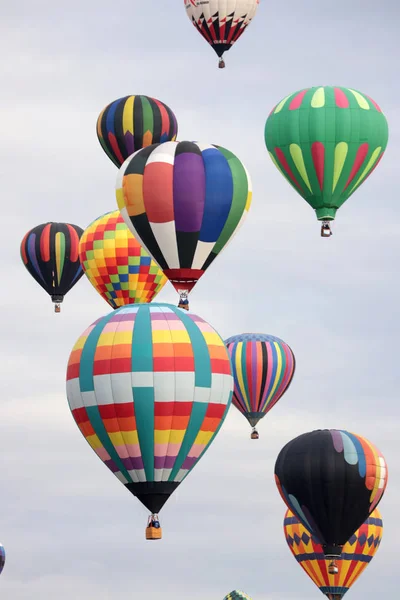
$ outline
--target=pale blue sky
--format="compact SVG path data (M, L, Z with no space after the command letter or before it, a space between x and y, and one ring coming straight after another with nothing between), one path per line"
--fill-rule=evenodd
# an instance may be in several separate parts
M0 7L1 94L0 181L3 227L0 239L2 293L0 447L1 506L0 539L9 554L0 582L0 596L6 600L113 600L117 598L220 600L235 587L245 590L254 600L306 600L323 598L294 560L281 533L285 508L273 482L273 465L280 448L294 436L314 428L345 428L370 438L383 451L389 466L389 485L380 507L385 527L381 549L347 598L373 600L383 591L392 597L398 590L398 500L400 492L398 387L400 378L397 359L399 288L397 281L399 256L397 158L400 139L398 59L400 6L396 2L289 0L281 5L263 0L252 25L226 57L226 71L217 69L217 57L187 19L182 1L24 1ZM225 337L246 331L259 331L283 338L296 354L297 371L291 388L260 426L260 441L251 443L247 424L233 407L214 444L161 513L165 540L153 545L144 541L146 510L119 483L89 448L71 417L65 394L65 369L70 350L83 329L109 309L85 278L71 291L57 316L46 294L25 271L19 257L19 242L28 229L46 220L71 221L83 227L104 212L117 208L114 192L117 170L100 148L94 127L101 108L120 96L140 93L166 101L178 117L181 139L195 139L228 147L245 163L253 181L254 203L240 233L204 276L191 296L191 307ZM272 107L291 91L316 85L343 85L365 92L378 102L389 120L390 138L387 152L376 171L339 212L331 240L321 240L313 211L289 186L270 161L263 140L264 123ZM175 304L176 295L169 284L157 298Z

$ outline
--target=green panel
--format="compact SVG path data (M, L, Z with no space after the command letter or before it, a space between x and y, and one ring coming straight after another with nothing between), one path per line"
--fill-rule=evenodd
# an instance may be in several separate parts
M224 148L216 146L227 160L231 171L233 182L233 195L231 207L229 214L223 229L213 249L213 253L218 254L227 243L234 232L242 217L247 203L249 187L248 177L244 168L240 160L233 154Z
M140 99L141 99L143 116L143 132L145 133L149 130L153 135L154 129L154 123L153 110L151 104L146 96L141 96Z

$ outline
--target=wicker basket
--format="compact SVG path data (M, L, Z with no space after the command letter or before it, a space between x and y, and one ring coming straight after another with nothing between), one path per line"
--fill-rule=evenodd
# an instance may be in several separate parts
M155 528L157 527L147 526L145 532L147 541L148 540L157 540L162 538L162 529L161 527Z

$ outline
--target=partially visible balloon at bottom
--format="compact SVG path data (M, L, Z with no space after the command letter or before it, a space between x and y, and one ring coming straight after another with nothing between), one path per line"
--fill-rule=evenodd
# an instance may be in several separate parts
M231 592L226 596L225 596L224 600L251 600L251 598L245 593L239 590L235 590Z
M340 600L364 571L378 550L383 535L383 523L379 510L375 509L364 523L350 538L343 548L341 559L336 562L337 573L329 573L329 567L330 561L325 558L322 547L319 542L300 522L290 510L286 511L284 522L284 532L286 541L292 553L299 564L320 590L330 600Z
M3 570L5 564L5 560L6 554L5 556L5 551L4 547L0 544L0 575Z

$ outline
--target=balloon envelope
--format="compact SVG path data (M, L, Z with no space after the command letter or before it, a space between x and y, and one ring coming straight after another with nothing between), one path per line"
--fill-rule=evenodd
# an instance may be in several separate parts
M167 279L161 270L130 232L118 210L105 214L91 223L83 233L79 246L79 256L83 269L91 284L110 306L116 308L129 304L150 302L165 285Z
M103 149L112 162L118 167L132 154L136 151L152 144L175 140L178 132L178 127L175 115L167 105L156 99L141 95L127 96L116 100L106 106L100 114L97 121L97 133L98 139Z
M269 412L289 387L295 371L295 358L291 349L284 341L271 335L246 333L233 336L225 341L231 358L234 381L234 391L232 403L246 418L253 427Z
M377 506L383 495L387 482L387 467L383 455L373 444L361 436L341 430L319 430L302 434L285 445L278 455L275 466L275 476L278 489L285 503L307 529L319 539L327 556L340 556L341 548L368 517Z
M248 26L255 15L259 4L259 0L185 0L185 6L188 17L198 31L210 45L219 57L229 50L232 46L240 37Z
M67 397L73 416L82 433L97 455L125 486L134 495L153 513L158 513L168 498L193 468L212 442L224 420L231 402L233 382L229 357L223 341L211 326L199 317L167 304L154 303L150 305L131 305L120 308L93 323L81 336L71 352L67 373Z
M319 542L300 522L290 510L286 511L284 522L284 532L286 541L292 553L300 565L320 590L331 600L340 600L363 572L377 552L382 538L383 524L379 510L375 509L364 523L350 538L343 547L341 560L337 562L338 574L331 574L328 570L329 561L325 558L322 547Z
M226 596L225 596L224 600L251 600L251 598L245 593L239 590L235 590L231 592Z
M6 556L4 547L0 544L0 575L3 570L5 564L5 560Z
M52 298L53 302L57 303L62 302L64 296L77 282L84 275L79 258L79 240L83 232L81 228L73 224L48 222L35 227L26 234L22 240L20 249L22 261L31 275Z
M377 103L368 96L352 89L341 87L326 86L322 87L307 88L289 95L277 104L268 117L265 128L265 140L271 159L281 173L294 188L314 209L319 220L329 221L334 219L338 208L353 194L372 172L382 158L388 142L388 125L385 117Z
M246 169L235 155L224 148L186 141L182 142L168 142L143 149L128 158L119 171L116 194L118 206L127 226L161 268L178 292L190 291L239 228L248 212L252 196L250 179Z

